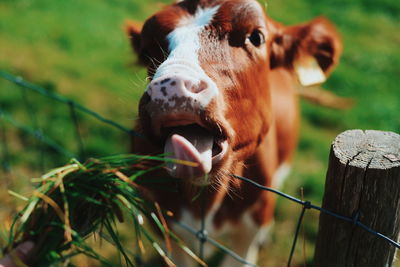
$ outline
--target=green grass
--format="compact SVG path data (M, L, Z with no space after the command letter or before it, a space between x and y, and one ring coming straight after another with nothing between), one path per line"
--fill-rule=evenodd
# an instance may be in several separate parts
M147 186L155 186L169 181L165 179L150 179L143 179L143 175L162 167L165 161L163 157L150 157L131 155L119 155L97 159L90 159L83 163L74 160L69 164L51 171L39 178L33 180L37 185L31 196L27 197L11 191L10 194L26 202L25 206L15 217L8 235L8 240L5 252L10 252L16 245L29 240L35 243L34 253L29 262L29 266L66 266L65 261L71 266L69 260L78 255L85 255L102 266L115 266L115 261L111 261L98 254L93 247L86 240L97 236L97 243L107 242L114 246L114 250L120 258L120 265L127 266L136 266L135 261L137 257L143 257L145 250L145 244L152 245L169 266L172 266L171 261L148 229L147 222L154 223L158 230L171 242L176 242L179 247L183 249L203 266L205 265L199 258L194 255L179 238L169 231L166 226L163 211L148 197L144 197L143 190L140 186L145 182ZM127 240L126 236L120 235L117 227L118 223L125 223L132 228L134 235L130 235L130 240L135 240L133 246Z
M123 31L124 20L128 18L142 20L159 8L159 1L117 0L80 1L76 0L61 1L45 0L2 0L0 4L0 69L22 76L30 81L67 96L128 127L132 126L136 117L137 102L145 86L146 71L134 65L135 60ZM370 0L325 0L321 1L305 0L268 0L268 13L273 18L287 24L301 23L323 14L336 24L344 42L344 52L341 63L323 87L341 96L353 98L355 102L353 109L337 111L312 105L303 101L301 137L293 171L284 190L296 196L300 196L300 187L304 188L304 197L320 204L330 143L337 134L346 129L374 129L400 132L400 88L397 81L400 76L400 23L400 2L395 0L374 1ZM27 109L27 103L21 100L21 89L4 80L0 80L0 106L23 124L36 126L31 114L36 113L38 126L56 141L76 154L77 148L68 108L34 93L27 93L28 102L31 107ZM17 130L7 122L3 122L14 168L22 166L9 180L0 182L14 189L28 190L28 183L20 178L42 173L37 141ZM88 156L101 156L129 151L129 137L82 114L78 113L83 139ZM278 201L276 229L271 246L267 248L264 257L266 266L281 266L286 261L299 208L285 201ZM316 232L318 214L306 215L307 260L312 257L312 246ZM60 157L51 149L45 148L44 169L66 162L66 157ZM0 207L0 219L20 205L18 201L11 200L4 191L0 191L0 199L8 204ZM302 246L298 246L295 260L297 265L302 263Z

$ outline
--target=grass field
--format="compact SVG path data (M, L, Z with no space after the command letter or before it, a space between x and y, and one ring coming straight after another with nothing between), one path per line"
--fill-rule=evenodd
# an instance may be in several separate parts
M22 76L27 80L68 97L127 127L131 127L136 117L136 106L146 84L145 71L134 64L135 60L123 31L124 19L143 20L167 1L111 0L85 1L71 0L64 1L42 0L1 0L0 5L0 70ZM350 110L334 110L313 105L303 101L301 137L293 171L283 190L293 195L300 196L300 188L304 189L304 197L317 204L321 203L327 161L330 143L337 134L347 129L374 129L400 132L400 51L400 1L392 0L375 1L371 0L317 0L268 0L268 13L272 18L287 24L301 23L323 14L336 24L344 41L344 52L341 62L324 87L338 95L352 98L356 103ZM4 119L1 124L5 130L13 174L0 173L4 179L0 178L0 221L7 221L9 216L21 203L7 195L7 188L24 193L30 190L28 179L46 169L65 163L68 159L41 145L28 135L17 130ZM42 96L24 91L7 81L0 79L0 108L10 114L22 124L37 127L69 150L76 152L77 148L68 108ZM260 266L285 266L300 208L283 200L278 202L275 230L270 243L263 251ZM79 113L80 128L87 156L98 156L128 152L129 140L126 135ZM319 214L310 212L306 214L304 227L306 262L311 262ZM303 266L303 246L298 242L294 266ZM43 161L41 155L40 148L44 150ZM5 150L3 141L2 156Z

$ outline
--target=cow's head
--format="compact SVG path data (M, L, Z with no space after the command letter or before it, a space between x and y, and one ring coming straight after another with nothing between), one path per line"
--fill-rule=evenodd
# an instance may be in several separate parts
M146 66L151 80L140 102L139 110L140 126L146 136L159 146L160 150L176 158L198 163L198 167L192 167L176 164L169 164L169 172L172 176L190 179L193 183L199 183L207 173L211 179L225 176L232 168L253 154L266 135L273 119L271 108L270 86L267 73L274 68L282 67L292 72L296 61L301 62L308 58L316 59L321 70L327 74L335 63L340 49L336 34L329 22L321 18L300 26L284 27L267 18L261 5L254 0L185 0L167 6L147 20L141 29L133 24L128 24L127 30L133 47L138 55L140 62Z

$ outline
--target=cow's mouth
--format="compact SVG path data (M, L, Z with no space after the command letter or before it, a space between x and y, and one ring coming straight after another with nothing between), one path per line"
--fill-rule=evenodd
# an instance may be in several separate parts
M161 126L160 133L164 142L164 149L165 157L176 159L179 161L171 161L167 163L167 170L171 176L179 178L194 178L203 177L211 172L212 168L222 160L228 148L228 144L226 136L222 132L221 127L206 127L197 123L186 121L178 121L174 122L169 122L167 127ZM180 161L192 162L192 164L186 164Z

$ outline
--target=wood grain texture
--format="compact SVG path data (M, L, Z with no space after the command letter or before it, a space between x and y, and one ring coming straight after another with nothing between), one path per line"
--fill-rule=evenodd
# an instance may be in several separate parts
M352 217L359 216L359 221L374 230L385 235L394 240L398 238L400 227L400 135L390 132L374 131L350 130L339 135L332 144L326 180L325 191L322 207L341 215ZM394 247L382 239L349 222L337 219L331 216L321 213L319 229L314 260L314 266L322 267L333 266L371 266L376 267L390 266L393 261L395 251Z

